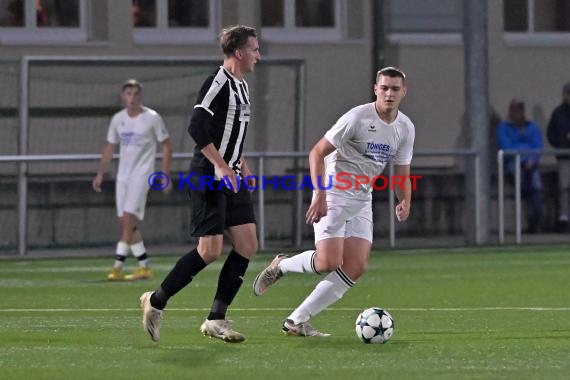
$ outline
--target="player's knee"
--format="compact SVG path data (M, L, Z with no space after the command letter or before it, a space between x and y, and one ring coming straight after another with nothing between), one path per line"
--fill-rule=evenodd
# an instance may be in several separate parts
M221 256L222 251L220 248L219 250L215 249L207 249L201 250L199 249L200 256L202 257L205 262L209 264L210 263L216 261L219 256Z
M240 244L234 244L234 249L241 254L246 257L252 257L257 252L258 248L258 242L256 239L252 239L252 240L238 243Z
M344 272L351 280L355 281L359 279L366 271L368 267L368 260L357 260L359 261L345 262L341 265Z
M347 275L354 281L355 281L359 279L366 271L368 267L368 263L359 263L351 269L349 274Z
M214 261L221 255L223 247L223 242L211 241L204 241L200 240L198 247L198 250L203 259L208 263Z
M333 271L340 267L342 263L342 259L334 257L318 257L321 255L317 255L315 259L315 266L316 270L320 273L324 273Z

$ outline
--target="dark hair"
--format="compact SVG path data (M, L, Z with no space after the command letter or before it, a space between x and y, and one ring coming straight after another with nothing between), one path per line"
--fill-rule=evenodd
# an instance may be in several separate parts
M405 84L406 75L402 70L396 67L392 66L388 66L381 69L377 72L376 79L377 83L381 75L384 76L392 77L393 78L398 77L402 78L402 79Z
M257 37L256 31L254 28L242 25L236 25L227 27L222 30L219 36L219 41L224 55L228 56L232 55L235 50L244 46L247 44L249 37Z
M135 79L128 79L128 80L124 82L121 88L122 93L125 89L135 87L139 89L139 91L142 91L142 86L140 82L139 82Z
M525 107L525 103L521 100L515 98L513 99L512 99L509 105L509 109L523 109L523 111Z

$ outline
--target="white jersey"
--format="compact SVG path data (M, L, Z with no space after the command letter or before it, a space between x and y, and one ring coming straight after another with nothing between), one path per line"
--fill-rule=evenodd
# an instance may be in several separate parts
M370 179L381 174L385 167L390 161L397 165L409 165L412 161L415 132L413 123L406 115L399 111L395 121L389 124L380 119L376 111L375 103L368 103L356 107L346 112L324 136L337 150L325 157L326 173L325 183L328 187L331 177L333 185L329 191L344 196L355 197L361 199L371 199L372 184L361 184L355 190L354 179L357 175L366 176ZM349 178L352 184L348 190L339 190L336 185L346 188ZM342 175L342 181L338 183L337 178L338 173L348 173Z
M117 177L117 181L126 181L143 178L147 178L156 170L154 169L157 147L157 142L162 142L169 138L168 132L160 115L155 111L147 107L142 106L143 111L137 117L130 117L125 109L117 113L112 117L107 135L107 141L112 144L120 144L120 158Z

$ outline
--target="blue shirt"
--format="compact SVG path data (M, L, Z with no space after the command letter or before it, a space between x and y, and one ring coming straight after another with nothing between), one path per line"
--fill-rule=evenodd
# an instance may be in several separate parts
M498 149L509 150L518 150L539 149L543 149L543 141L540 129L537 124L531 121L526 121L523 127L519 127L509 121L505 121L498 124L497 135ZM521 157L521 165L523 165L530 160L538 164L540 156L539 154L523 154ZM505 160L505 164L508 170L514 171L514 156L507 156Z

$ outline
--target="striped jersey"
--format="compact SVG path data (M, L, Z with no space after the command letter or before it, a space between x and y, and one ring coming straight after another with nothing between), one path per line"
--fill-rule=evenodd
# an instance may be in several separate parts
M193 129L194 133L190 132L197 144L194 150L194 155L191 165L191 171L207 174L214 175L214 167L202 153L200 149L212 142L224 160L237 174L241 174L241 158L248 125L250 120L250 108L249 89L245 80L240 80L221 66L218 70L206 79L199 93L191 120L189 130Z

